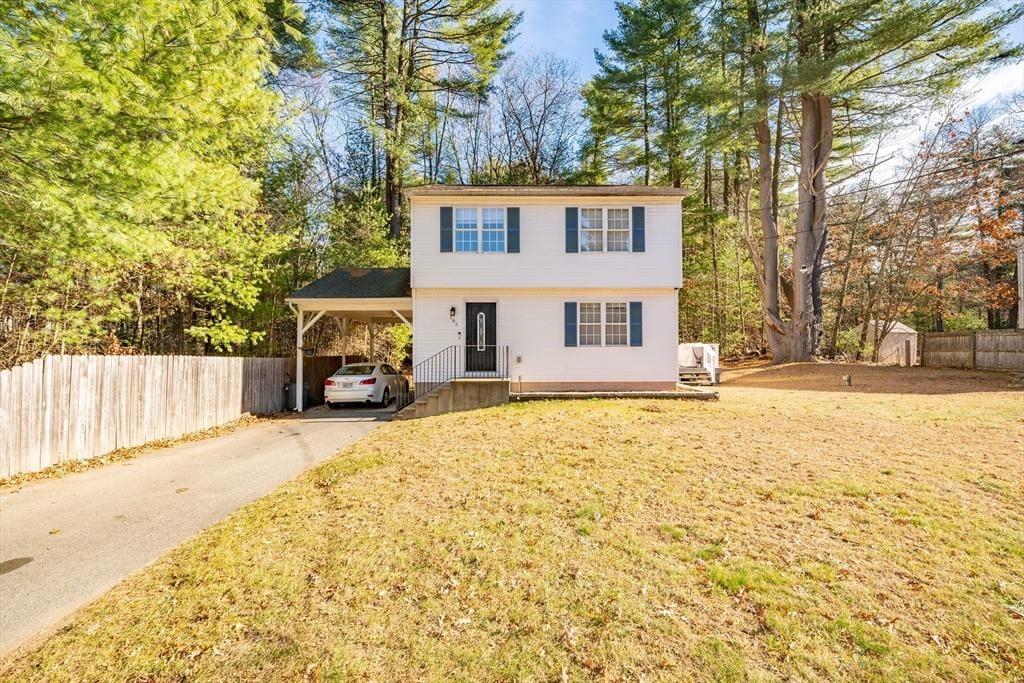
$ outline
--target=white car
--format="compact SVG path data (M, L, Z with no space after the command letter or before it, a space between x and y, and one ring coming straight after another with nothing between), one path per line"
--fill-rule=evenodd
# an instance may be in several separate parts
M324 382L324 391L325 401L331 409L338 409L347 403L374 403L385 407L395 398L408 391L408 380L391 366L383 363L357 363L343 366Z

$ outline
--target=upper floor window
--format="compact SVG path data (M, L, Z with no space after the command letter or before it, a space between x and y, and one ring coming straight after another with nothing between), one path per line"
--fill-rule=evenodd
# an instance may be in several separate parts
M483 208L482 213L483 222L482 243L484 252L505 252L505 210L502 208Z
M477 209L473 208L455 208L455 251L460 252L477 252L479 243L477 213Z
M604 251L603 209L580 209L580 252Z
M630 217L628 208L610 208L606 210L607 216L607 251L629 251L630 245Z
M630 250L630 208L580 208L579 229L580 235L579 252L622 252Z
M475 208L455 208L454 226L454 244L456 252L469 252L504 253L506 249L506 216L504 208L486 208L480 209Z

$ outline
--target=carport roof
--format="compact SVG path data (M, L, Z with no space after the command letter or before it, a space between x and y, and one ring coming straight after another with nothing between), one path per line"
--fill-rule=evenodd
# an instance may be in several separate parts
M405 298L411 297L410 268L360 268L340 267L291 294L286 300L317 299L372 299Z

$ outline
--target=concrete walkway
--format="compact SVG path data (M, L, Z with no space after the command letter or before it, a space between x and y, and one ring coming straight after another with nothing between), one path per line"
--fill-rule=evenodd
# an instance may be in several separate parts
M303 419L289 418L238 430L230 434L145 453L136 458L52 480L43 480L0 494L0 657L7 654L36 635L47 632L73 611L92 601L132 572L138 570L192 536L375 429L391 416L389 410L344 409L336 412L321 408L305 413Z

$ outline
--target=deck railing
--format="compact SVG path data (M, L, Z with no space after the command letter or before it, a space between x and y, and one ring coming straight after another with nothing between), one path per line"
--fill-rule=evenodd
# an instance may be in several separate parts
M413 386L408 392L398 397L398 409L410 404L439 387L456 379L465 378L488 378L507 379L509 375L509 348L505 345L451 345L415 365L412 371L413 379Z

